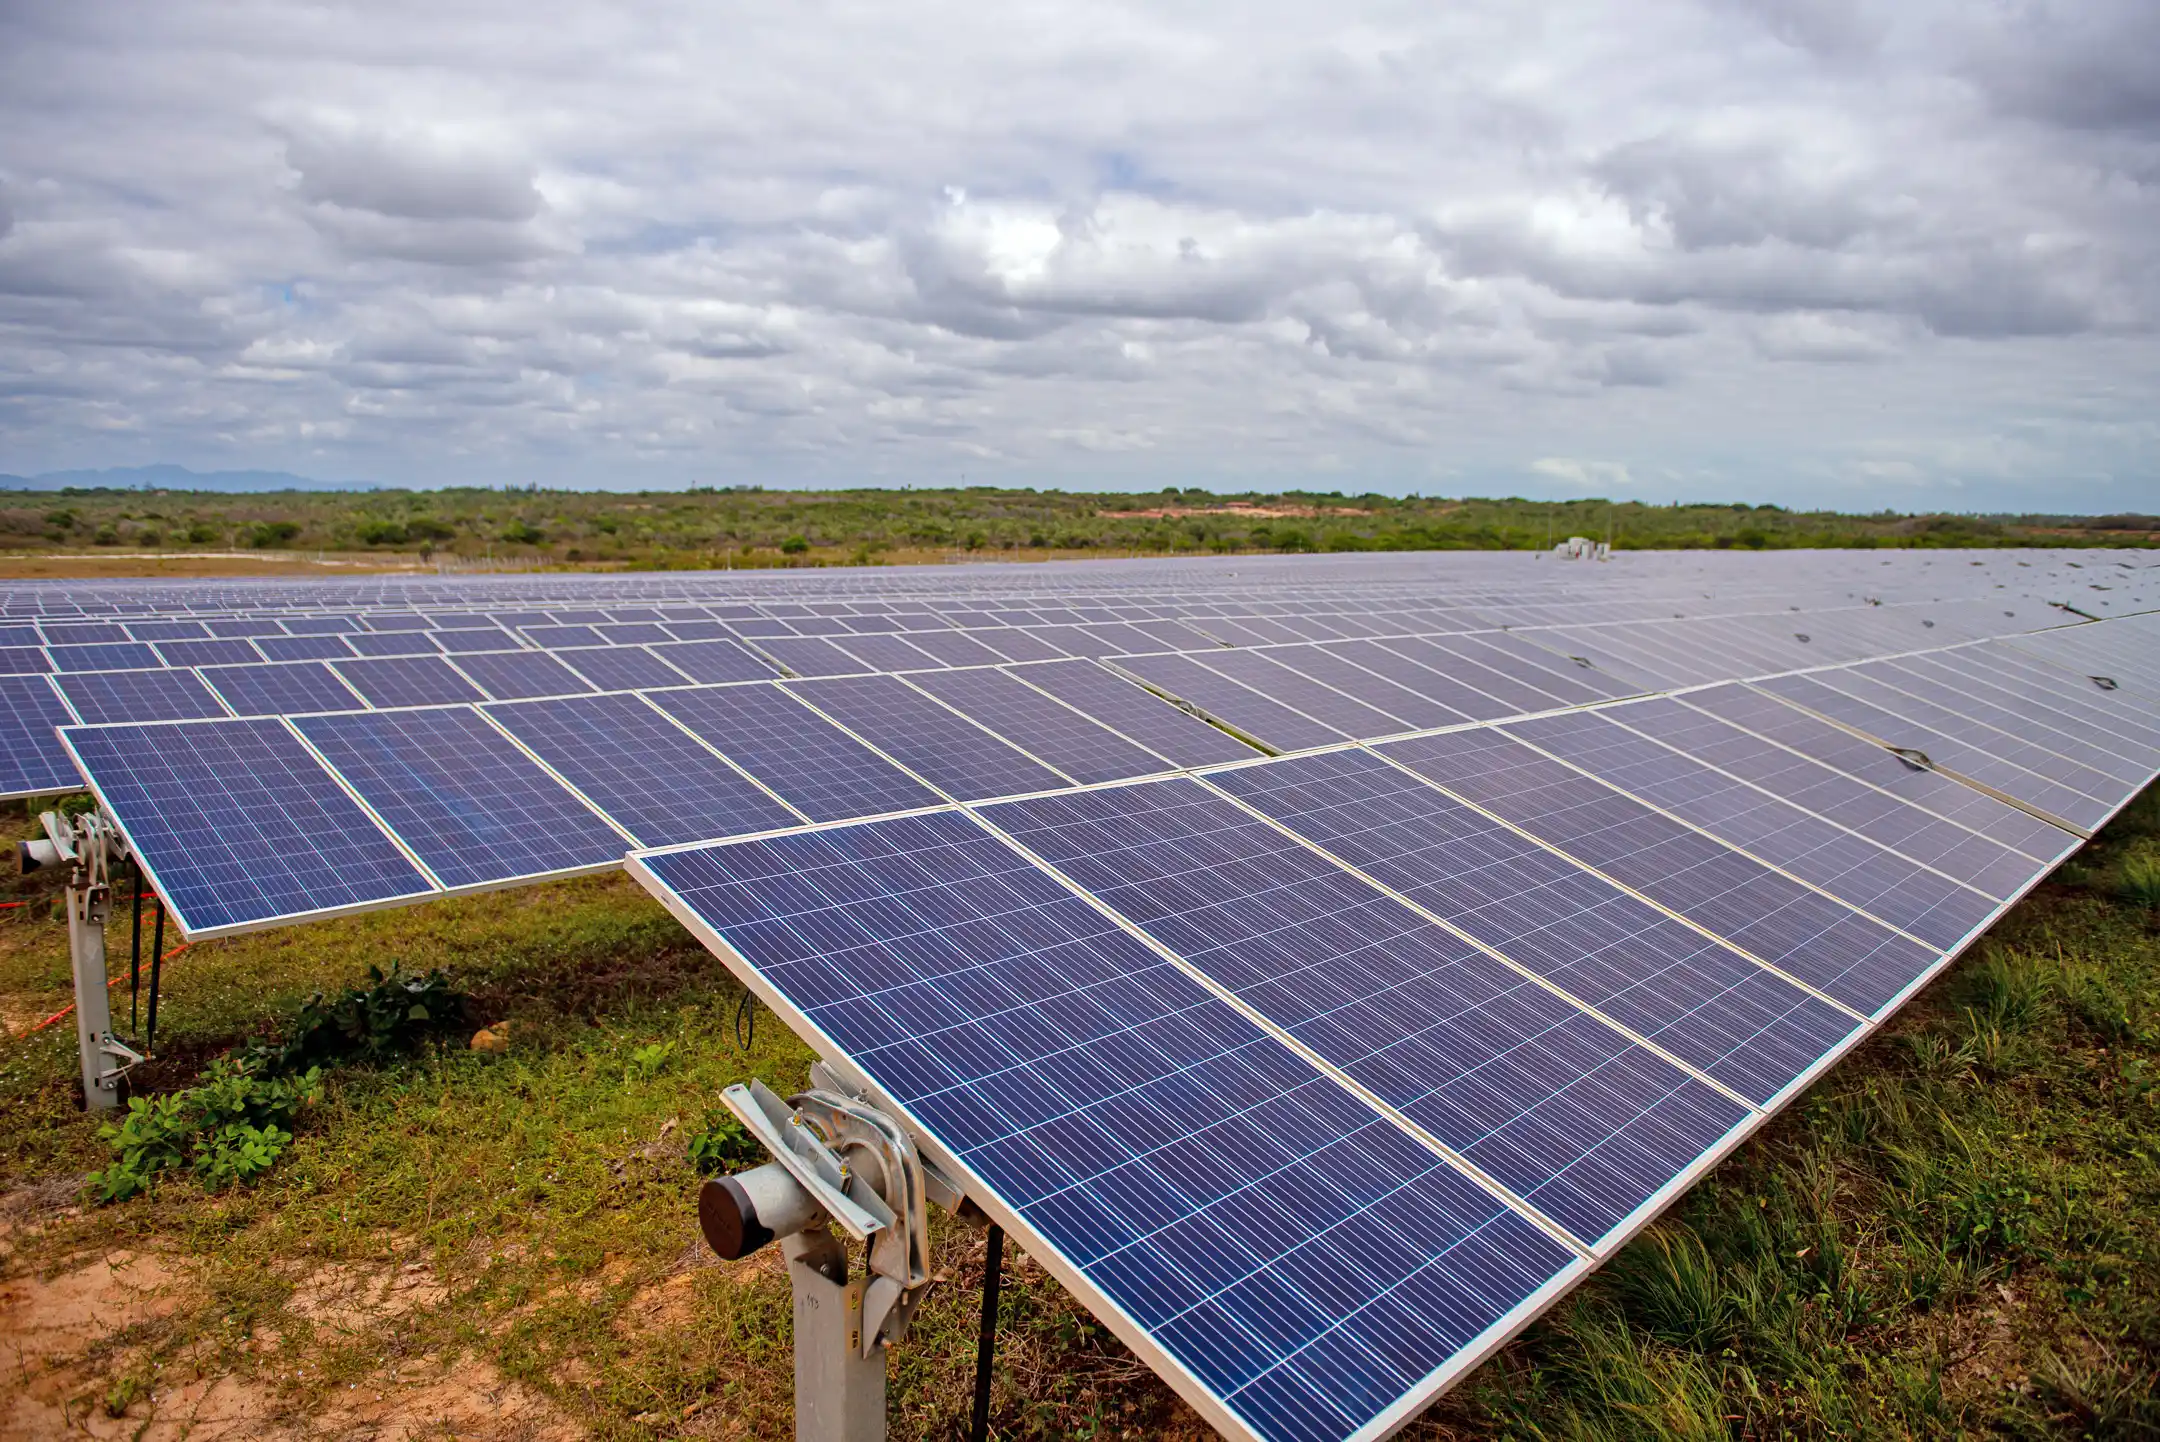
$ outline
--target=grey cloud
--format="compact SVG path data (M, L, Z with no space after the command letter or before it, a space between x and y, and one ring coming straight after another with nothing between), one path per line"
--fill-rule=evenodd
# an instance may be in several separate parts
M410 220L523 222L535 218L545 206L530 167L435 140L378 133L323 132L293 136L286 144L286 160L300 174L299 193L312 202Z
M777 10L757 24L684 0L631 8L452 0L315 12L86 1L0 15L0 465L11 472L156 460L418 479L589 482L992 478L1015 483L1348 485L1430 490L1448 475L1520 478L1542 457L1627 455L1637 474L1697 476L1707 492L1787 499L1879 452L1945 487L1978 464L1961 430L2034 426L2012 467L2057 505L2056 475L2150 476L2150 434L2137 399L2160 387L2160 191L2147 0L2093 0L1998 13L1942 0L1548 0L1150 8L1055 0L1025 24L951 0L853 17Z

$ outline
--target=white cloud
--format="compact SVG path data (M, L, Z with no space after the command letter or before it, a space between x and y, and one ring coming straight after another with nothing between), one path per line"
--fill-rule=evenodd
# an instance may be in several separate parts
M1879 0L1653 0L1621 10L1577 0L1525 4L1161 7L1045 0L1013 13L937 0L834 17L813 7L744 14L678 0L642 7L434 0L320 10L269 4L144 7L88 1L0 8L0 471L173 460L426 482L680 483L994 480L1012 484L1292 486L1327 475L1327 488L1615 491L1639 477L1685 476L1685 495L1849 504L1875 482L1935 486L1978 504L2109 507L2160 483L2149 398L2160 386L2160 134L2149 2L2040 0L2015 12Z

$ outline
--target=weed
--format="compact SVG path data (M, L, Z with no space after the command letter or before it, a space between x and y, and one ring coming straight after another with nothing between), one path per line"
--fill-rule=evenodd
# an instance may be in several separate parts
M320 1070L313 1068L298 1078L271 1076L251 1062L220 1059L212 1064L200 1086L154 1099L133 1098L122 1124L101 1126L99 1135L117 1155L107 1167L89 1175L88 1182L103 1202L122 1201L149 1189L161 1172L184 1169L193 1172L210 1192L252 1181L267 1171L293 1139L290 1128L300 1109L322 1096Z
M302 1004L279 1040L250 1042L245 1052L260 1069L270 1074L288 1074L313 1065L342 1061L378 1062L409 1049L424 1036L459 1019L465 1000L440 970L408 978L395 961L387 973L371 963L365 984L353 986L331 998L318 991Z
M2134 905L2147 908L2160 908L2160 851L2145 847L2127 854L2120 864L2118 893L2124 900Z
M691 1164L701 1174L714 1175L756 1165L766 1159L764 1146L727 1110L715 1110L708 1113L702 1130L690 1139L688 1151Z
M676 1046L672 1042L645 1044L634 1049L631 1054L631 1065L626 1077L626 1084L632 1081L649 1081L660 1075L674 1056Z

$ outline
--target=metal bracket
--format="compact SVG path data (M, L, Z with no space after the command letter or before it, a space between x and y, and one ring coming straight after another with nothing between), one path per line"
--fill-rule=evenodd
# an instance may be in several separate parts
M20 842L17 857L24 873L64 862L70 866L65 896L83 1101L87 1110L117 1109L125 1076L145 1058L114 1035L111 1025L105 935L111 904L111 877L115 866L129 855L125 835L103 812L84 812L69 818L50 810L40 817L45 839Z

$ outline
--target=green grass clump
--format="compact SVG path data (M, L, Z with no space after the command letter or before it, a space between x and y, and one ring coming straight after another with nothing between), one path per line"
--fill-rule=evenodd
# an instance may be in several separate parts
M212 1063L200 1085L159 1097L131 1099L121 1124L101 1126L99 1135L117 1154L112 1162L86 1179L102 1202L120 1202L149 1190L161 1173L184 1170L193 1173L210 1193L255 1180L270 1168L294 1138L290 1129L302 1107L320 1099L322 1086L319 1067L296 1077L273 1074L257 1061L222 1058Z

